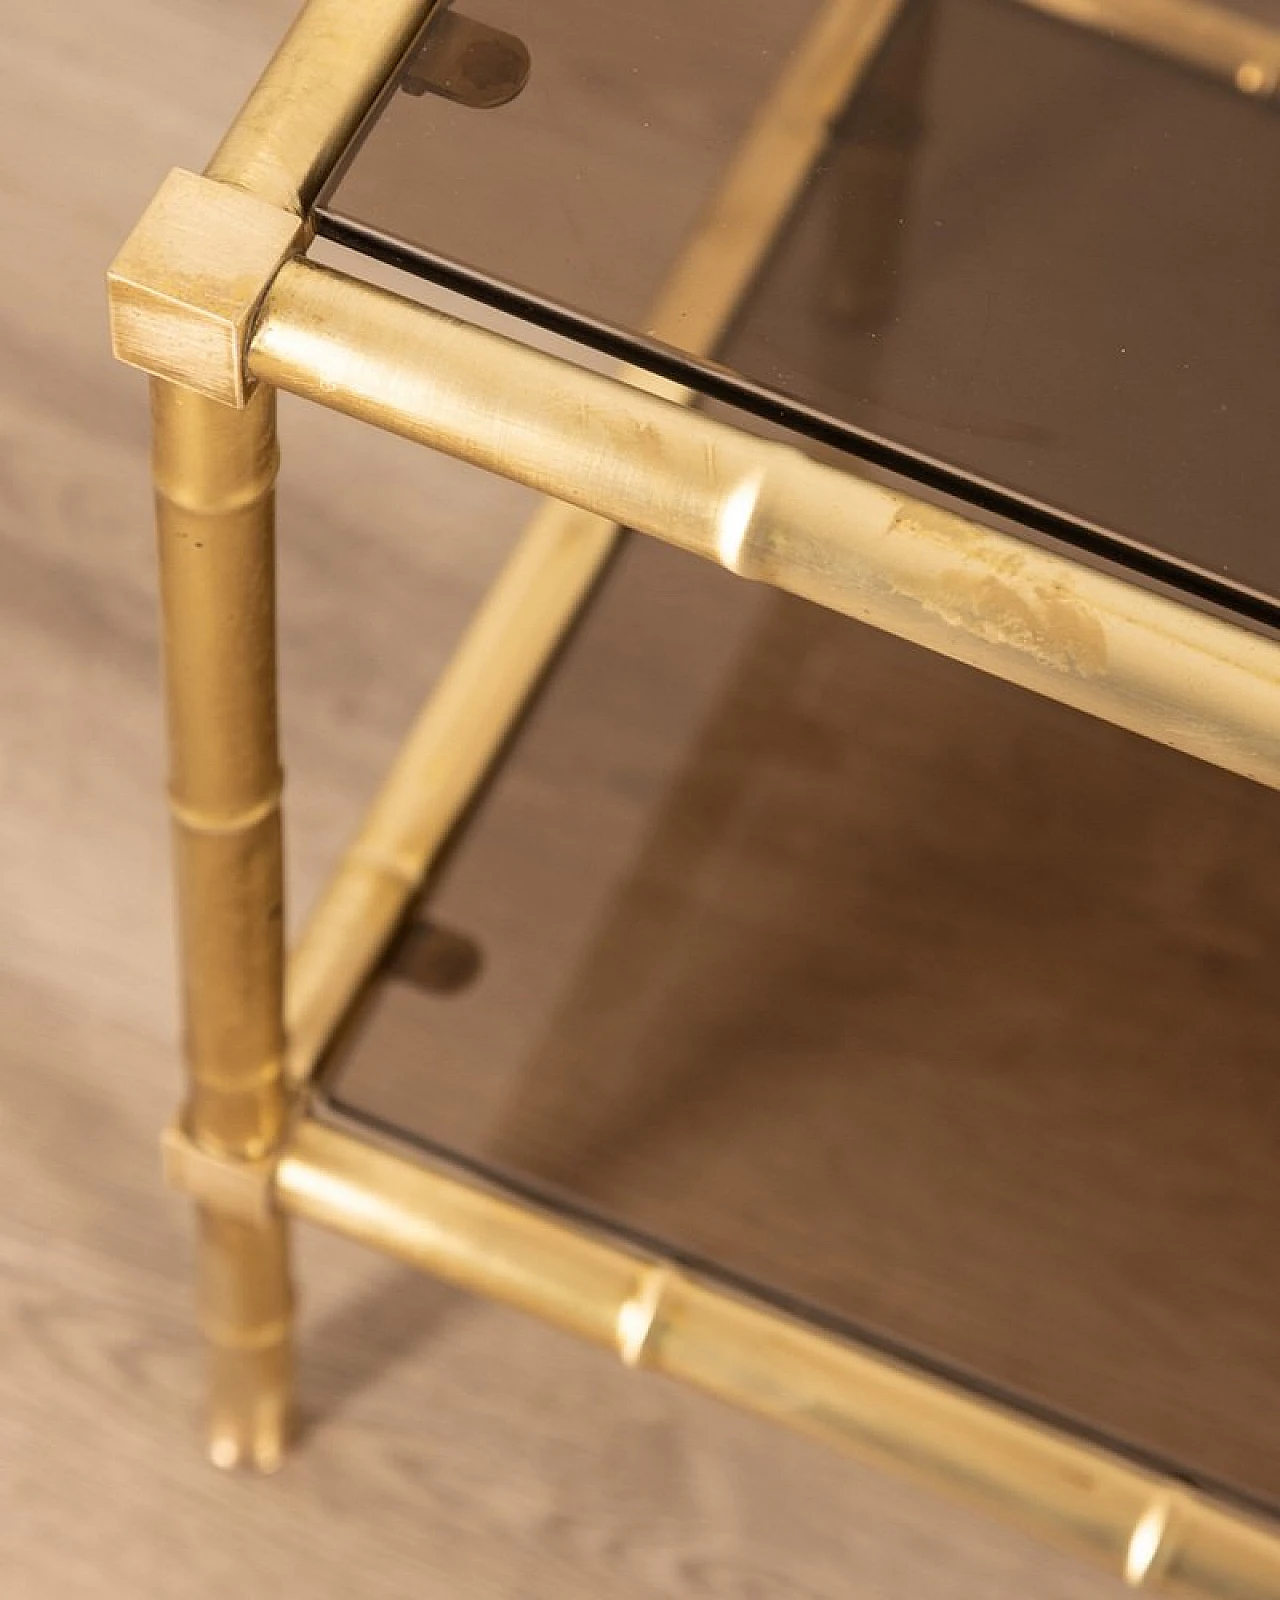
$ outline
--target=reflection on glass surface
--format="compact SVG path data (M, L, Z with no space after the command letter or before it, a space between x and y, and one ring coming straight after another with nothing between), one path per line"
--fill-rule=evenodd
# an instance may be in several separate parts
M794 424L864 430L1256 594L1280 598L1280 540L1275 537L1274 375L1280 364L1280 300L1273 290L1280 249L1280 124L1274 100L1003 0L908 0L896 28L838 124L749 301L717 356L732 377L785 403L776 411ZM498 110L480 111L430 95L393 94L322 207L322 229L447 281L500 287L530 309L554 307L589 341L608 328L641 346L647 310L738 144L817 9L810 1L660 0L637 8L584 0L473 0L472 13L526 43L533 67L525 90Z
M1280 869L1271 792L637 536L625 545L540 699L429 888L426 933L410 933L331 1063L331 1093L354 1115L388 1124L760 1288L880 1335L1278 1504L1275 1219L1280 1210L1274 952L1280 940Z

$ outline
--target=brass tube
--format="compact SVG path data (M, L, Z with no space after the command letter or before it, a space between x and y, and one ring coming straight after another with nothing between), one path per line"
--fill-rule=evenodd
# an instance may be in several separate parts
M1280 30L1230 7L1207 3L1203 0L1019 0L1025 6L1068 23L1115 38L1226 80L1245 94L1273 95L1280 84Z
M261 386L240 411L158 380L152 384L153 446L185 1051L189 1088L183 1122L193 1142L222 1156L254 1160L276 1148L287 1108L282 1069L283 879L275 688L273 487L277 464L274 393ZM198 1242L201 1318L211 1349L210 1451L217 1464L276 1465L282 1452L289 1358L289 1290L284 1222L278 1217L258 1227L221 1217L206 1207L200 1210Z
M283 893L275 654L273 486L277 463L274 392L262 386L238 412L163 382L152 384L156 483L186 1059L190 1078L184 1125L194 1142L230 1158L255 1159L272 1152L287 1113L283 1071ZM308 0L211 160L206 174L301 215L423 24L437 0ZM248 1223L199 1206L197 1247L200 1314L210 1353L209 1450L222 1468L247 1462L267 1471L280 1463L286 1438L291 1359L291 1292L284 1220Z
M289 1082L299 1084L310 1074L331 1034L374 965L434 855L500 747L503 737L613 546L617 530L609 521L550 502L529 526L416 721L355 837L309 918L289 961L286 991Z
M304 1120L294 1128L277 1170L277 1199L289 1214L329 1228L466 1288L524 1310L616 1351L627 1364L654 1368L1018 1527L1158 1594L1231 1600L1276 1600L1280 1593L1280 1544L1273 1531L1187 1490L1184 1486L790 1318L433 1168L423 1167L323 1124Z
M183 1121L192 1140L225 1156L254 1159L272 1151L283 1126L283 895L275 656L273 485L277 465L274 394L264 386L237 412L162 382L152 385L154 442L185 1045L190 1090ZM211 160L206 174L302 215L437 0L308 0ZM198 1207L198 1270L201 1322L210 1347L209 1449L217 1465L277 1466L284 1450L290 1380L291 1291L284 1220L249 1224Z
M256 376L331 408L453 454L618 523L652 534L749 578L768 582L1240 774L1280 787L1280 643L1015 538L809 459L791 447L758 439L660 398L304 260L284 265L269 292L249 355Z
M538 509L414 725L351 846L314 910L290 959L286 991L289 1079L304 1081L356 991L367 976L440 845L497 752L503 738L613 546L617 524L554 500ZM819 154L828 127L883 39L903 0L827 0L765 102L646 321L653 337L712 352ZM681 402L689 397L672 385L633 372L631 380ZM881 219L883 232L897 229L897 208Z
M280 1216L261 1224L245 1222L202 1205L197 1207L197 1301L200 1327L207 1347L207 1448L212 1463L225 1470L247 1465L267 1473L281 1466L289 1434L292 1375L292 1298L287 1227Z
M304 214L340 154L439 0L310 0L305 4L206 167L206 176L243 188L289 211Z
M637 1263L609 1245L377 1149L304 1117L295 1125L275 1171L277 1201L287 1213L319 1224L412 1264L458 1286L517 1305L574 1334L609 1345L618 1307L635 1289Z
M191 1080L188 1115L196 1142L226 1153L256 1158L272 1148L280 1134L285 1104L281 1074L282 888L279 768L275 700L273 490L277 462L273 394L264 389L240 412L158 381L152 385L155 481L170 757L170 787L177 862L186 1044Z

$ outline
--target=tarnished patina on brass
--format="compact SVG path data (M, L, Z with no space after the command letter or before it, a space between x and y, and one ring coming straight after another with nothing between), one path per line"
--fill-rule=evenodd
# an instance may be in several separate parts
M255 314L278 267L302 242L304 231L300 218L241 190L176 168L169 174L108 271L108 301L113 352L118 360L232 406L244 406L250 387L245 365L248 338Z

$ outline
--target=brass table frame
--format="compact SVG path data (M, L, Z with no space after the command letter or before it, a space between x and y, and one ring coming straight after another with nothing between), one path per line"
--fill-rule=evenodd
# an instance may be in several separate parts
M1280 1596L1280 1531L1156 1474L463 1178L327 1126L308 1107L310 1074L597 573L621 525L634 528L1274 787L1280 787L1280 642L701 416L674 385L633 370L603 377L305 260L317 189L440 0L309 0L203 174L171 173L111 268L108 291L115 353L153 376L154 459L188 1094L164 1147L168 1179L197 1201L200 1321L210 1352L210 1452L217 1465L278 1466L288 1434L291 1318L288 1220L308 1219L615 1349L627 1365L655 1367L998 1516L1154 1591L1253 1600ZM276 699L273 525L276 389L284 389L479 464L552 496L532 522L423 713L285 968ZM652 332L709 352L802 184L834 114L883 38L901 0L828 0L754 126L651 319ZM1040 9L1184 58L1258 95L1280 82L1280 35L1192 0L1024 0Z

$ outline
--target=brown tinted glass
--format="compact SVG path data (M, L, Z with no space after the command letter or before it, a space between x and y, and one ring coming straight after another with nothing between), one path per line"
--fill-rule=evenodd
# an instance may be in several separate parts
M1276 1070L1280 877L1272 793L654 543L634 538L625 548L329 1064L329 1095L341 1115L396 1128L528 1190L774 1296L864 1330L1208 1479L1279 1502L1276 1227L1280 1214L1280 1077Z
M807 0L657 0L639 7L589 0L471 0L470 13L523 39L532 65L525 90L503 107L482 111L429 94L392 93L320 206L321 231L640 361L690 372L702 389L1066 539L1108 552L1272 622L1280 592L1275 425L1280 346L1280 116L1273 98L1005 0L907 0L897 26L836 124L806 188L714 365L646 342L646 311L758 108L818 9ZM1280 0L1256 0L1255 13L1280 25Z

